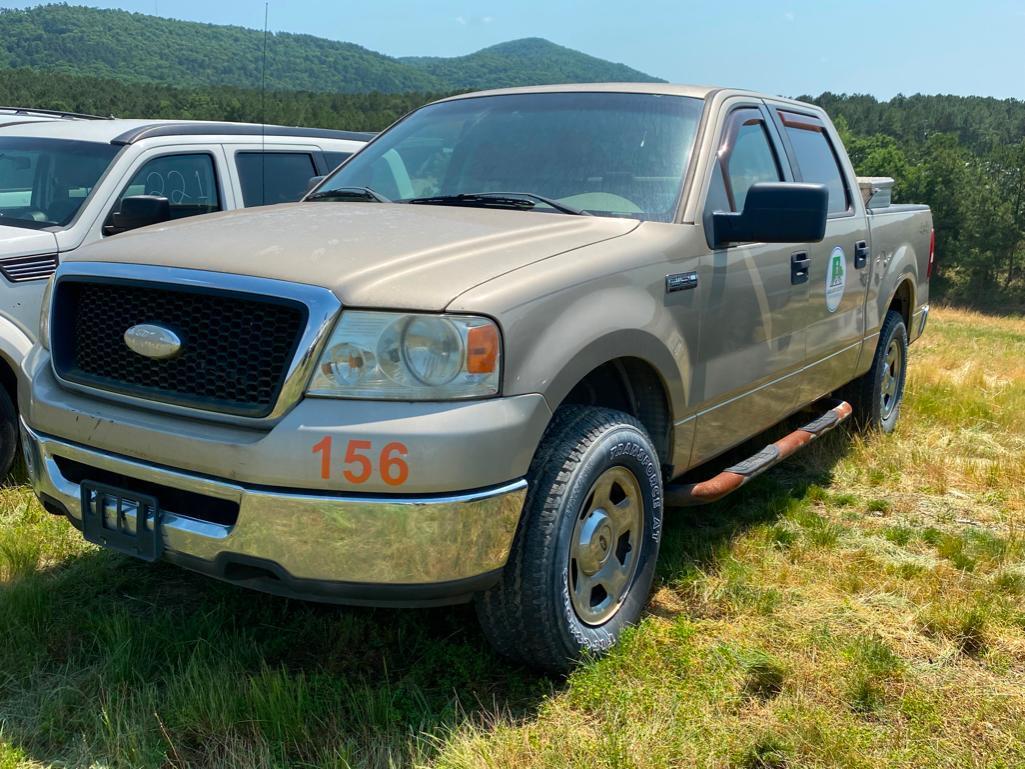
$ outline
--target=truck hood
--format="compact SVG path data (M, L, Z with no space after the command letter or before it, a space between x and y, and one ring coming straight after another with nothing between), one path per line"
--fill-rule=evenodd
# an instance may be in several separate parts
M35 255L52 254L57 252L57 239L53 232L0 225L0 258Z
M210 215L126 233L77 250L69 260L98 261L180 267L238 274L312 284L331 289L346 306L441 310L458 295L497 276L551 256L626 234L640 223L630 220L518 211L400 204L318 202L291 204Z

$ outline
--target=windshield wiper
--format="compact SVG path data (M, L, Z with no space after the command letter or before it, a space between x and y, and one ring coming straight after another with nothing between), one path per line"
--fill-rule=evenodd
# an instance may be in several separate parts
M510 208L524 210L530 210L536 207L536 201L565 214L590 216L589 212L585 211L537 194L521 192L483 192L415 198L404 201L411 204L443 205Z
M304 199L308 202L310 201L333 200L364 200L372 202L385 203L389 203L393 201L368 187L341 187L333 189L318 191L311 194Z

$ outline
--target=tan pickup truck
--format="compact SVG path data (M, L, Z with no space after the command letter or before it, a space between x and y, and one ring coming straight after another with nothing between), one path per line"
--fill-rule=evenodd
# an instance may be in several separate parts
M75 252L57 269L20 395L25 454L36 493L48 511L68 516L88 540L147 560L164 559L229 582L287 596L356 604L431 605L473 600L488 638L506 656L553 670L609 647L641 614L652 584L665 507L714 501L854 413L862 423L890 431L899 415L909 346L926 325L932 218L926 207L889 204L886 180L857 180L829 117L812 105L742 91L654 84L519 88L459 96L419 108L381 135L297 203L146 228ZM711 460L807 407L816 409L802 428L725 470Z

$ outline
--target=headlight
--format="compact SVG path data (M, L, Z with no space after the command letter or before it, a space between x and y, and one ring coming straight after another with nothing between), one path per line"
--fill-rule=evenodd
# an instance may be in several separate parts
M50 319L50 305L55 276L51 275L46 284L42 297L39 324L39 340L42 346L49 351L50 348L50 337L49 333Z
M498 393L501 357L500 333L494 322L486 318L456 315L406 314L365 311L343 311L313 375L308 394L316 396L403 400L441 400L488 397Z

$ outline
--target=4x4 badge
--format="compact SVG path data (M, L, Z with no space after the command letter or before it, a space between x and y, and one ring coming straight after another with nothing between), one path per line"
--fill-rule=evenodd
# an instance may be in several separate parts
M698 276L697 272L671 274L666 276L666 292L671 293L696 288L698 284Z
M181 351L182 344L180 338L171 330L155 324L139 324L128 328L124 334L125 344L134 352L145 357L162 360L172 358Z

